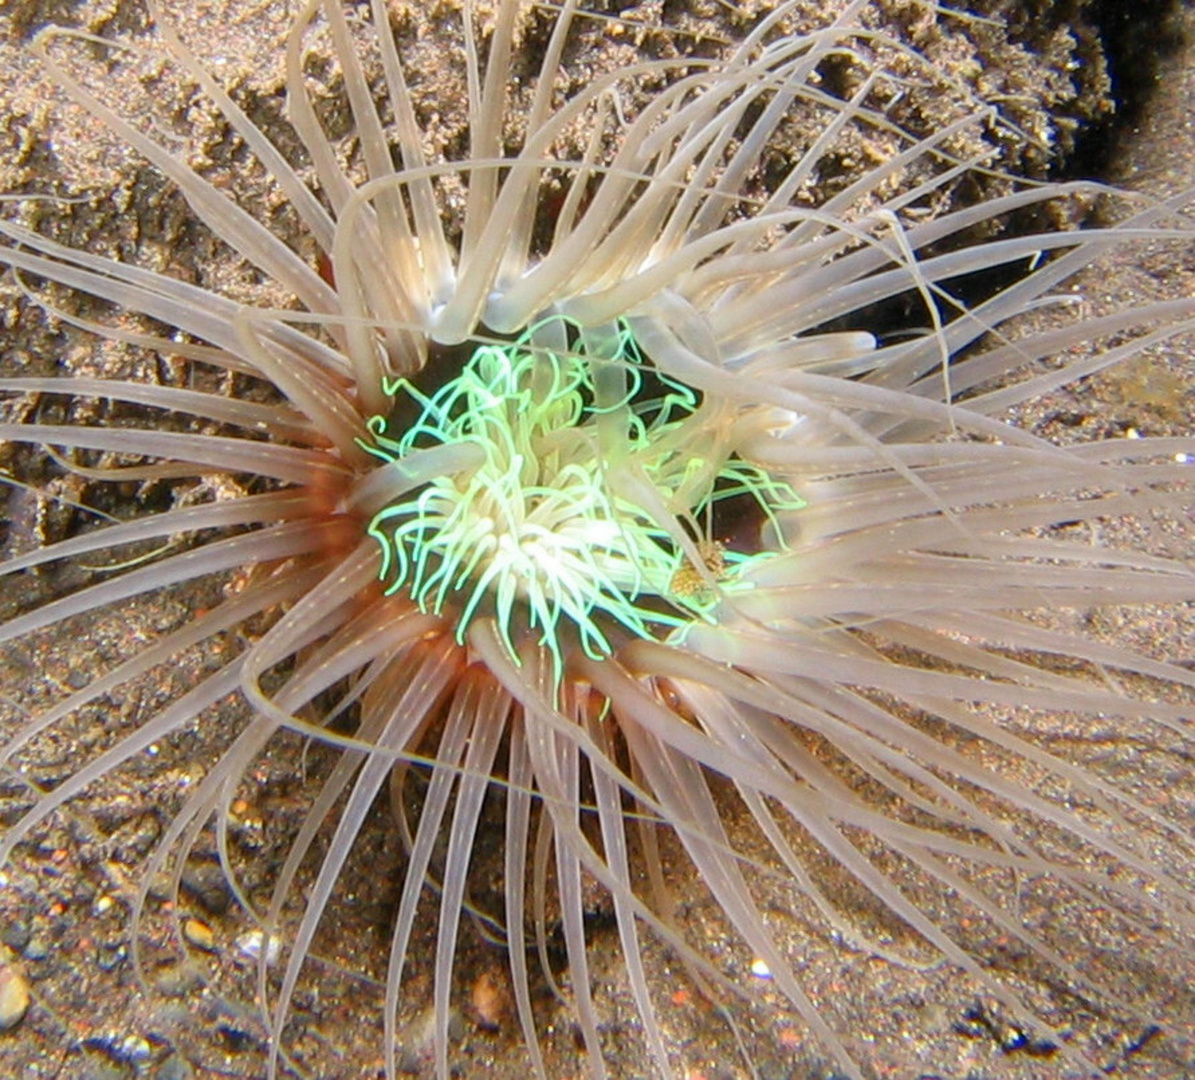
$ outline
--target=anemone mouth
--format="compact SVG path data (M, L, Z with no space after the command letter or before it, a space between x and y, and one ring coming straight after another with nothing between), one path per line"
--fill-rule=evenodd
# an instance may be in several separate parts
M610 654L619 635L647 638L680 637L693 620L712 621L719 602L748 585L741 571L772 554L758 545L753 550L729 549L715 533L714 505L745 502L770 521L805 504L790 486L740 457L719 429L727 426L726 409L707 406L697 391L655 369L625 321L593 328L556 314L540 320L511 342L479 344L453 377L429 394L404 377L386 381L384 391L396 404L390 416L371 416L360 447L383 463L360 496L375 510L367 530L381 548L380 576L389 594L404 590L425 613L450 614L460 644L478 614L493 615L512 657L522 631L532 631L552 655L559 685L566 642L575 642L593 660Z

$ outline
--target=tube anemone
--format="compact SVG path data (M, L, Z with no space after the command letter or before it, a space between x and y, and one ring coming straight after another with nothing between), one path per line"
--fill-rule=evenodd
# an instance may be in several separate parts
M819 945L879 970L953 971L983 1009L1052 1056L1057 1074L1095 1074L1113 1064L1098 1027L1077 1018L1094 1003L1143 1032L1173 1019L1188 987L1150 967L1156 990L1142 996L1109 945L1074 940L1100 922L1153 957L1189 957L1195 922L1189 820L1191 670L1083 627L1099 613L1195 600L1195 573L1166 539L1190 514L1189 441L1168 436L1058 444L1012 422L1014 408L1195 330L1195 300L1181 296L1079 320L1057 290L1105 253L1192 242L1191 193L1131 198L1092 184L1018 184L989 158L1010 125L902 43L872 28L870 6L855 0L825 25L796 27L797 4L782 3L719 53L621 64L556 94L592 15L581 5L464 7L454 30L464 57L467 148L434 147L424 97L382 0L351 22L338 3L311 0L285 44L287 114L302 164L194 56L156 11L154 78L181 77L223 120L292 226L258 219L163 131L79 75L78 48L137 65L142 46L49 29L33 45L49 80L163 175L251 281L195 280L69 244L34 226L41 201L6 197L0 253L21 304L141 357L166 358L167 376L17 373L0 379L7 412L0 433L36 486L35 445L84 491L166 492L168 506L112 506L116 519L51 539L0 564L6 583L51 569L0 626L12 657L70 644L71 629L164 595L191 605L96 674L47 701L32 671L15 681L3 755L8 805L0 856L32 903L31 873L60 830L162 752L205 759L163 798L162 825L126 890L135 971L160 986L173 942L206 940L182 915L196 866L218 861L256 944L256 993L266 1073L324 1074L334 1067L312 1030L340 1023L345 1001L320 998L352 962L381 1017L373 1053L387 1078L411 1067L419 1003L429 1003L426 1045L435 1076L450 1075L462 950L499 950L525 1060L538 1079L578 1070L552 1008L573 1017L588 1076L679 1076L693 1066L650 961L662 945L711 1001L734 999L752 962L771 979L754 1032L719 1004L746 1058L780 1054L773 1026L794 1014L844 1075L861 1079L887 1067L808 958ZM602 912L624 967L615 983L636 1049L620 1052L591 949ZM1060 231L1001 228L1083 200L1107 202L1100 225ZM904 95L939 95L954 114L926 132L901 125ZM875 143L889 152L832 185L820 181L850 150ZM388 852L376 804L389 793L401 859ZM1140 771L1100 757L1106 743L1141 748ZM1173 1059L1191 1050L1179 1024L1161 1036ZM87 749L64 770L55 761L66 740ZM333 83L353 138L334 131ZM115 702L128 722L89 728ZM1103 344L1087 359L1066 354L1086 340ZM539 51L519 49L535 21Z

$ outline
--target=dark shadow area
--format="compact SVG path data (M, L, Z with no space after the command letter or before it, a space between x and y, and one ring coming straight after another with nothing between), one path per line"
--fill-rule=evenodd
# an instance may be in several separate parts
M1108 179L1115 171L1126 139L1130 138L1155 95L1168 92L1160 76L1164 63L1185 44L1181 15L1185 0L1091 0L1086 14L1099 36L1107 61L1116 109L1101 121L1090 124L1079 133L1074 152L1058 167L1056 180L1087 178Z

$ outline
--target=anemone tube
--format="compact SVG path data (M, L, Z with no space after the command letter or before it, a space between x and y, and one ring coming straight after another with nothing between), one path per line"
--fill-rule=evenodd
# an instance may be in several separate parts
M1190 512L1189 441L1166 437L1056 445L1008 422L1010 408L1195 329L1195 301L1184 298L1023 331L1017 317L1057 307L1061 284L1109 250L1192 240L1191 193L1137 200L1090 184L1023 184L969 206L948 201L961 177L996 171L952 149L965 132L1003 125L996 109L976 102L929 135L906 133L877 103L877 89L938 80L913 50L863 25L859 0L823 29L792 32L782 3L719 59L648 60L595 78L561 103L553 91L585 9L570 0L553 9L537 78L515 102L520 4L497 3L484 40L474 5L463 5L470 145L460 161L429 153L385 3L353 25L337 3L312 0L287 41L288 117L311 165L295 166L156 15L165 56L222 113L301 224L314 261L204 178L158 130L139 127L70 73L61 52L76 43L124 54L134 47L51 29L36 42L49 79L169 178L208 230L294 303L276 308L67 245L5 216L1 257L29 302L102 338L183 361L180 385L70 374L0 378L14 413L0 438L67 449L66 467L92 483L231 481L241 493L136 515L9 558L4 575L170 541L156 557L127 560L86 586L6 619L0 641L10 642L160 590L238 572L223 600L30 718L9 736L1 759L11 775L75 715L195 646L265 620L237 654L47 789L34 785L0 846L3 861L67 803L236 694L244 721L172 817L145 869L132 922L149 918L151 882L169 869L176 889L189 854L211 836L247 918L285 947L277 972L263 951L257 977L271 1076L290 1066L286 1027L338 881L380 793L423 779L417 822L398 815L408 857L398 882L382 996L385 1073L397 1076L404 979L420 904L439 894L433 984L435 1073L448 1077L454 962L483 807L498 799L505 819L501 917L516 1013L534 1075L548 1077L529 951L560 995L546 945L549 878L589 1075L607 1076L600 1006L590 988L584 892L593 883L607 891L647 1056L661 1077L678 1075L642 955L646 933L668 945L709 993L734 981L675 914L658 859L667 832L740 938L846 1075L863 1077L863 1049L837 1028L765 918L755 879L759 841L823 928L896 963L902 958L838 903L818 866L828 862L1026 1028L1037 1021L1025 994L970 951L954 923L921 904L897 866L980 916L1072 987L1150 1019L1019 912L1019 881L1042 881L1189 951L1193 927L1190 830L1138 791L1038 740L1006 715L1065 714L1116 725L1172 755L1190 754L1189 669L1024 614L1192 601L1195 577L1181 553L1072 542L1058 528L1181 519ZM333 752L263 904L240 883L228 825L252 764L290 732ZM347 165L309 88L304 48L314 34L330 40L360 145ZM801 197L846 131L882 132L899 150L815 205ZM1081 197L1119 201L1114 225L975 239L1010 215ZM137 405L137 423L49 423L23 404L48 395ZM829 118L762 196L757 183L788 113L807 107ZM143 330L58 309L38 282L87 295L145 321ZM909 334L884 337L847 325L897 299L919 313ZM954 284L993 266L1023 271L966 304ZM839 97L818 74L830 59L865 73ZM213 371L273 393L244 401L211 387ZM648 80L664 87L628 116L621 91ZM1051 363L1087 338L1113 342L1089 360ZM1069 1065L1096 1073L1089 1051L1057 1038ZM916 74L897 77L873 59L882 48ZM1067 858L1042 830L1096 859ZM1009 761L1040 776L1023 784Z

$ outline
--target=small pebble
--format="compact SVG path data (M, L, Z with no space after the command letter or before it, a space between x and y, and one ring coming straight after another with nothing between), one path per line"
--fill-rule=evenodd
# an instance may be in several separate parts
M256 962L261 955L265 934L260 930L252 930L241 935L235 940L236 948L244 956ZM275 936L271 936L266 946L266 963L268 967L272 966L277 962L281 948L279 939Z
M102 971L109 972L116 970L124 963L127 957L127 946L122 942L103 943L97 948L96 957L96 964Z
M23 950L23 954L25 958L31 961L38 961L46 959L51 954L51 947L49 942L46 938L39 936L33 936L28 942Z
M483 971L472 984L470 995L472 1009L479 1026L488 1031L499 1031L509 1013L511 1005L509 990L504 979L492 971Z
M770 978L771 974L770 970L765 962L761 958L756 958L751 965L751 969L752 974L760 978Z
M0 1031L6 1031L18 1025L26 1014L31 1001L28 983L20 973L6 965L0 965Z
M214 932L207 924L198 919L190 918L184 921L182 925L182 933L187 942L202 950L209 952L217 952L218 948L216 944Z
M141 1036L130 1035L121 1040L117 1048L118 1059L132 1064L143 1063L149 1059L152 1053L152 1049L149 1042Z
M147 1039L139 1035L122 1035L118 1033L106 1033L86 1038L82 1045L92 1052L90 1056L94 1071L106 1076L111 1070L99 1063L104 1059L111 1065L138 1067L149 1061L153 1054L153 1048ZM118 1075L125 1074L123 1068Z

